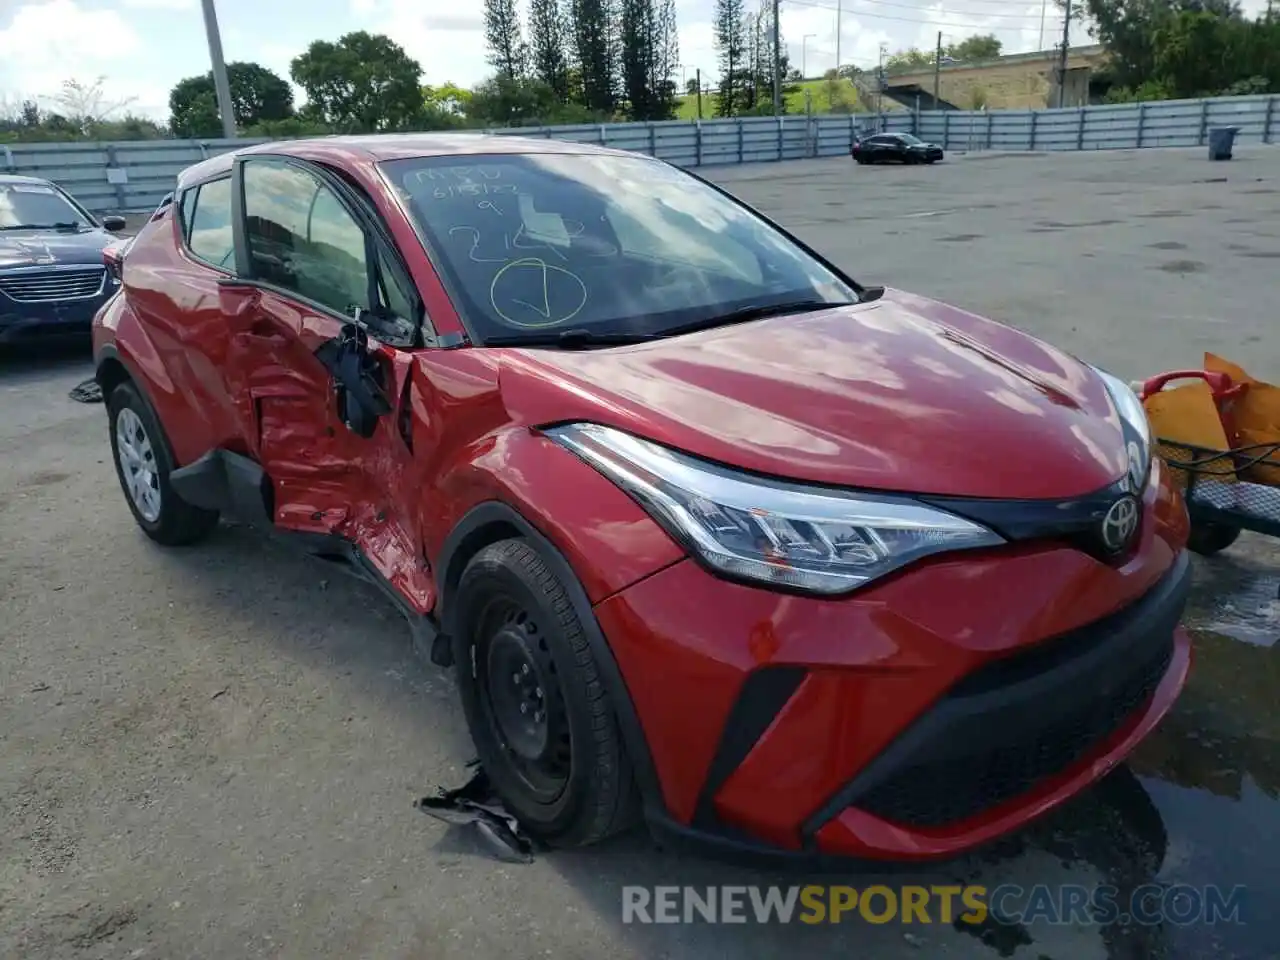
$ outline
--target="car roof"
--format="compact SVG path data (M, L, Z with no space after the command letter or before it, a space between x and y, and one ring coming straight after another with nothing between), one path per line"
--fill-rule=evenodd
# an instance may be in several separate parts
M19 184L29 184L52 185L52 182L43 178L12 174L0 174L0 185Z
M363 161L377 162L401 159L492 154L558 154L636 156L633 152L564 140L478 133L411 133L399 134L336 136L279 141L253 145L213 157L186 169L179 177L179 189L228 172L236 158L256 154L269 153L334 164L340 167Z

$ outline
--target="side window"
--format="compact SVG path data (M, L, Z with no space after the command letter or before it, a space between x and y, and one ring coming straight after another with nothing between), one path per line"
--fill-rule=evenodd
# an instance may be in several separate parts
M182 195L180 206L180 224L181 232L184 242L189 239L190 231L196 199L200 188L196 187L186 190ZM163 204L156 210L157 215L163 208Z
M184 221L189 249L194 256L217 267L225 268L232 264L234 259L234 247L231 218L231 182L228 177L205 183L183 196Z
M395 316L407 320L412 320L414 313L414 309L405 293L394 279L396 275L387 261L385 254L380 254L380 292L383 303Z
M253 277L294 292L345 316L354 316L357 307L368 311L368 265L366 261L364 232L329 188L305 171L282 161L264 159L247 161L244 166L246 233Z

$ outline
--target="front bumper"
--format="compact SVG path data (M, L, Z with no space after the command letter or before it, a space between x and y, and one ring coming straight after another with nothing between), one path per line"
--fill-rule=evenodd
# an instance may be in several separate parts
M95 315L120 287L107 275L98 291L91 296L62 300L31 302L14 300L0 290L0 344L35 337L76 337L88 335Z
M660 782L662 811L650 815L661 831L731 852L879 860L913 860L953 856L1018 828L1105 775L1160 721L1184 685L1190 662L1190 640L1178 626L1189 584L1185 510L1161 480L1148 489L1140 542L1126 561L1111 566L1067 546L1023 544L923 564L843 601L786 596L716 579L691 561L680 562L601 602L595 611L627 684Z

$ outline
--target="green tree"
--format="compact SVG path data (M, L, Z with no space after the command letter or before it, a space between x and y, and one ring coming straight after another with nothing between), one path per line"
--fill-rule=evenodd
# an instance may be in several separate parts
M569 71L569 31L560 0L530 0L529 20L530 56L533 75L551 88L559 101L567 101L570 94Z
M526 71L527 53L515 0L484 0L484 16L486 43L488 48L488 61L496 70L498 75L513 79L523 77Z
M1072 17L1107 49L1108 55L1107 74L1116 86L1135 89L1156 78L1156 35L1184 10L1193 12L1202 10L1222 16L1239 17L1240 11L1236 0L1072 0ZM1061 10L1065 0L1053 0Z
M823 89L829 112L836 113L848 112L849 89L848 82L840 76L839 71L833 68L827 71L824 76Z
M886 73L899 73L919 69L933 64L934 56L932 52L926 53L915 47L893 53L886 58L884 65Z
M771 34L766 10L763 5L754 13L746 13L743 28L747 41L747 56L742 74L741 109L751 113L764 101L771 103Z
M720 74L719 90L716 100L716 115L724 117L735 116L743 105L745 84L743 74L749 67L745 16L743 0L717 0L714 21L715 43L718 55Z
M344 35L337 42L315 41L291 63L291 77L306 92L308 104L302 112L306 118L324 123L340 132L376 132L413 130L424 121L424 106L420 84L421 66L390 38L359 31Z
M293 90L286 81L269 69L253 62L233 62L226 65L236 126L242 130L265 122L285 120L293 116ZM169 96L170 126L176 136L184 138L217 137L223 135L213 76L211 72L181 80L172 88Z
M677 57L674 0L621 0L621 41L620 46L622 82L632 119L639 121L667 120L674 116L675 89L671 79Z
M678 105L678 90L674 75L680 66L680 55L676 6L676 0L654 0L657 11L657 38L654 46L655 54L652 75L652 81L655 92L653 98L653 119L658 120L674 119Z
M978 61L994 59L1001 55L1002 42L993 34L971 36L962 41L948 45L945 53L957 60L968 61Z
M447 82L438 86L426 86L422 87L424 100L429 109L438 109L447 113L462 117L466 115L473 95L473 91L460 87L452 82Z
M276 120L265 120L242 129L242 134L248 137L272 139L282 139L328 135L336 131L321 121L305 115L296 115Z
M573 58L578 80L577 84L582 103L589 110L602 115L613 115L617 105L618 77L618 55L616 3L612 0L571 0L571 21L573 25Z
M1181 12L1164 22L1154 35L1155 63L1155 78L1164 82L1174 98L1219 95L1234 83L1243 79L1250 65L1242 62L1246 43L1246 34L1255 26L1237 16L1220 16L1204 10Z
M1108 63L1104 75L1113 82L1106 98L1112 102L1232 94L1243 91L1275 92L1280 89L1280 28L1275 17L1245 18L1235 0L1083 0L1072 11L1108 51Z
M744 23L744 31L749 39L747 60L744 65L741 85L741 110L751 115L765 116L773 115L773 79L775 52L773 20L771 10L767 5L754 14L748 14ZM781 111L786 113L787 95L800 90L798 71L792 69L784 37L779 32L779 44L777 48L777 62L780 79Z
M473 125L498 127L597 122L602 118L580 104L561 102L551 87L540 80L526 78L513 80L499 74L483 82L473 90L467 107L466 120Z

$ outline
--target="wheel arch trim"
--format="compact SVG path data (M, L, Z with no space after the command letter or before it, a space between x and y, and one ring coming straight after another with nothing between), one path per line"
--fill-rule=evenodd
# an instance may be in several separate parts
M94 357L94 378L104 390L104 402L107 398L105 394L108 385L104 381L103 373L109 364L117 364L123 369L130 380L141 389L145 389L140 383L141 378L131 361L121 353L114 343L108 343L101 346L97 351Z
M624 746L640 791L646 820L666 816L666 809L655 767L635 706L615 657L594 614L593 607L573 568L553 542L510 505L499 501L488 501L471 508L455 525L440 550L436 567L440 591L439 621L445 635L452 636L456 633L451 595L468 560L482 547L506 538L502 533L513 530L532 545L562 584L578 618L600 671L600 677L613 704Z

